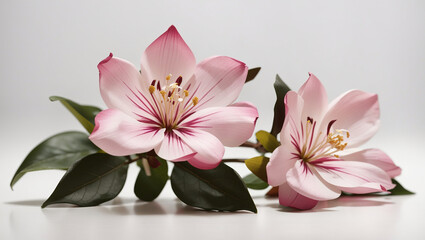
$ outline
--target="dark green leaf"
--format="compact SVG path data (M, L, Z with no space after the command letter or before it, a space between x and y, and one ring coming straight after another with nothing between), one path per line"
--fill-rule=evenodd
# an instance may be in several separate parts
M245 83L246 83L253 80L257 75L261 69L261 67L258 67L250 69L248 71L247 77Z
M81 105L75 102L65 98L57 96L51 96L50 99L52 101L59 101L73 114L88 132L90 133L93 131L95 123L94 121L95 117L101 110L100 108L93 106L85 105Z
M128 165L123 157L117 157L101 153L97 153L88 156L75 163L65 174L50 197L43 203L42 208L55 203L69 203L81 206L94 206L110 200L116 197L122 189L126 180Z
M65 132L52 136L41 143L32 150L24 160L16 172L10 184L11 188L26 172L51 169L57 169L66 170L77 161L90 154L95 153L100 150L88 139L88 135L85 133L73 131Z
M255 175L251 173L243 178L243 180L247 187L252 189L259 190L267 188L269 185L265 182L259 178Z
M276 138L276 137L265 131L261 130L256 133L256 137L259 143L261 143L265 150L266 150L269 152L273 152L280 144Z
M285 116L285 113L284 98L286 94L290 89L282 80L279 76L280 75L276 75L276 79L274 85L275 90L277 99L274 108L274 116L272 128L270 133L274 136L276 137L279 132L281 131L283 124Z
M408 190L403 187L399 182L394 179L392 179L392 183L397 185L396 186L394 189L389 190L390 194L391 193L390 195L408 195L415 194L415 193Z
M207 210L230 211L245 210L251 211L256 213L257 211L256 207L245 185L239 175L234 170L223 163L220 164L217 168L209 170L202 170L195 168L185 161L176 163L171 175L171 183L173 191L179 199L188 205L201 208Z
M262 180L265 182L267 182L267 177L266 166L270 159L264 156L260 156L249 159L245 160L245 164L249 170Z
M144 201L152 201L157 198L163 189L168 179L168 167L166 161L158 157L159 163L160 161L160 166L156 168L151 168L146 160L146 164L148 168L149 167L151 172L151 176L147 176L144 168L142 163L141 168L135 183L134 192L138 198Z

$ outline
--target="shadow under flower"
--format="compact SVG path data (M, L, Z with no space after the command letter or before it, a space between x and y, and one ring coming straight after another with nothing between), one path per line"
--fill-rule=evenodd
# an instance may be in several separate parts
M336 210L331 208L342 207L374 207L386 205L391 204L395 204L388 198L381 198L384 196L342 196L334 200L324 201L319 202L315 208L308 210L300 210L288 207L282 206L278 203L278 198L267 198L270 200L276 201L276 202L264 205L276 209L283 212L293 213L324 212L334 211Z

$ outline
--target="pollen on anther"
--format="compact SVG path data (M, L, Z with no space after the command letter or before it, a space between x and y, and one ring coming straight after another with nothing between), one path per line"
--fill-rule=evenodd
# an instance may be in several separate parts
M189 94L189 91L188 90L184 90L184 94L186 98Z
M350 133L348 131L346 133L348 139L350 137Z
M173 74L170 74L166 76L166 80L170 80L172 75Z
M153 93L156 89L154 86L150 85L149 87L149 91L152 95Z
M198 104L199 100L198 97L194 97L192 100L194 106Z

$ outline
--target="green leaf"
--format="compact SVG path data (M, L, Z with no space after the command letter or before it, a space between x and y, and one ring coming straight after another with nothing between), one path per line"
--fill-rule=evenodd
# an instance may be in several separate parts
M60 101L78 120L89 133L93 131L95 123L94 121L95 117L101 110L100 108L93 106L85 105L81 105L75 102L65 98L58 96L51 96L49 99L52 101Z
M389 190L390 194L391 193L390 195L408 195L415 194L415 193L408 190L403 187L399 182L394 179L392 179L392 183L397 185L396 186L394 189Z
M256 137L259 143L261 143L265 150L266 150L269 152L273 152L280 144L276 138L276 137L269 133L263 130L261 130L256 133Z
M128 165L124 158L101 153L97 153L88 156L75 163L65 174L50 197L43 203L42 208L55 203L69 203L81 206L94 206L110 200L116 197L122 189L126 180Z
M72 131L57 134L47 139L34 148L27 156L21 164L12 179L10 185L13 189L14 184L27 172L51 169L55 169L66 170L77 161L86 156L95 153L100 150L88 139L87 133Z
M196 168L185 162L176 162L170 178L173 191L179 199L188 205L201 208L205 210L231 211L246 210L256 213L257 211L256 207L245 185L240 177L233 169L222 163L214 169L208 170L201 170Z
M269 185L265 182L259 178L255 175L251 173L243 178L243 180L247 187L252 189L259 190L267 188Z
M139 173L135 183L134 190L135 195L140 199L144 201L152 201L157 198L163 189L168 179L169 179L167 162L164 160L158 157L158 161L160 162L160 166L156 168L152 168L147 164L151 172L151 176L147 176L142 163L138 166L142 165Z
M280 75L276 75L276 79L274 85L275 90L277 99L274 108L274 116L272 128L270 133L274 136L278 136L276 135L281 131L285 117L285 113L284 98L286 94L290 89L282 80L279 76Z
M267 177L266 166L270 159L264 156L259 156L249 159L245 160L245 164L249 170L262 180L265 182L269 182L267 180Z
M249 69L248 72L247 77L245 83L252 81L257 75L261 69L261 67L257 67L255 68Z

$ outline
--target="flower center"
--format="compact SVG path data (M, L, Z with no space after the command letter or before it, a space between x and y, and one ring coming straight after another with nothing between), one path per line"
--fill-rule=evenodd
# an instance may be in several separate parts
M154 80L152 82L148 89L150 93L154 103L155 112L156 112L161 121L161 127L166 129L167 131L171 131L176 128L181 118L188 110L197 105L199 101L198 97L194 96L189 96L189 92L190 84L185 90L181 86L183 78L180 75L173 83L169 83L172 76L171 73L165 77L166 81L166 85L161 88L160 81Z
M309 117L308 117L305 125L302 124L302 132L304 137L304 141L302 149L299 149L299 157L306 162L311 162L318 159L325 158L339 158L338 152L343 150L347 147L347 142L344 142L345 138L349 138L350 136L349 132L344 129L336 129L332 132L330 132L332 126L336 120L333 120L328 123L327 131L326 135L321 131L318 133L315 132L316 121Z

